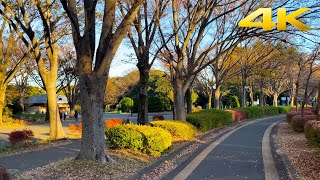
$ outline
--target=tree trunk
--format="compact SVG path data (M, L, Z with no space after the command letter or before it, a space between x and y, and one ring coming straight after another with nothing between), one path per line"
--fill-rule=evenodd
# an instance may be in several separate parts
M55 82L53 80L52 82L52 86L51 84L46 86L47 98L48 105L47 103L47 105L50 117L49 116L50 126L50 139L53 140L66 138L66 136L63 129L60 118L58 105L57 104L57 98Z
M254 102L254 93L252 85L250 88L249 98L250 96L250 106L253 106Z
M278 96L280 96L276 93L274 94L273 95L273 106L277 107L278 105Z
M246 88L246 84L244 81L242 84L242 88L241 91L242 89L241 99L242 97L241 102L241 107L246 107L246 91L245 86Z
M20 97L19 102L19 103L22 108L22 112L24 112L25 108L24 107L24 98Z
M185 93L183 90L183 81L179 79L175 78L173 82L174 94L174 119L176 120L180 120L184 121L186 120L185 103Z
M186 98L185 96L186 100L187 108L187 113L192 113L192 104L193 106L192 99L192 89L193 88L189 87L186 92L185 94Z
M5 85L1 85L0 88L0 124L4 123L3 122L3 109L5 106L5 98L6 90L7 86Z
M143 125L148 123L148 94L149 70L151 69L142 67L140 68L139 69L140 76L139 85L139 93L138 112L138 120L137 118L138 124L143 124Z
M74 117L75 109L75 103L73 102L71 103L69 103L70 111L70 117Z
M89 75L81 74L79 75L80 87L81 106L82 122L83 128L80 152L76 159L98 160L104 163L106 162L108 157L106 155L105 124L103 120L104 110L104 102L103 100L105 92L106 87L107 77L98 77L93 73Z
M316 117L317 121L320 121L320 82L319 80L318 89L317 100L316 113Z
M260 87L260 91L259 100L259 106L263 106L264 104L264 96L263 92L262 87Z
M217 84L215 89L214 92L214 108L216 109L220 109L220 93L221 95L220 87L222 87L218 84Z
M298 102L299 104L298 100L298 96L300 85L299 87L299 82L296 82L296 86L295 97L294 96L295 101L296 111L298 111Z
M290 106L294 107L292 106L294 106L294 102L295 100L294 96L291 96L290 99Z
M208 109L211 109L212 107L212 94L211 90L208 94Z

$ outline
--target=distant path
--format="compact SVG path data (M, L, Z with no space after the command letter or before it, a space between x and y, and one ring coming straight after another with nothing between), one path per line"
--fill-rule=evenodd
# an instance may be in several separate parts
M272 155L271 156L270 141L271 125L284 119L284 116L278 116L255 122L249 125L241 127L227 134L219 140L211 144L203 151L188 160L171 173L167 178L180 180L184 179L197 180L207 179L226 180L253 179L251 180L266 179L271 179L276 180L282 178L277 175L283 173L278 173ZM266 177L265 171L268 173Z

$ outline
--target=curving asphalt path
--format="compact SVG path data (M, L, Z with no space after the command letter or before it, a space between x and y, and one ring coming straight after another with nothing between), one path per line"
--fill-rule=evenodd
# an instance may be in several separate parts
M182 164L171 173L164 179L177 179L200 180L204 179L227 180L252 179L252 180L267 179L272 179L267 175L265 175L265 168L268 167L268 158L273 164L275 172L271 172L276 176L280 175L279 179L287 179L286 173L283 173L284 165L279 159L273 158L277 156L269 157L265 155L265 161L264 163L262 152L262 143L264 135L267 129L269 130L264 137L271 138L270 133L268 133L272 128L267 128L284 119L283 115L262 120L261 120L240 128L232 132L219 143L208 145L209 153L204 153L205 150L195 155ZM267 141L268 146L272 148L272 145ZM275 152L271 148L268 152ZM210 145L215 148L210 149Z

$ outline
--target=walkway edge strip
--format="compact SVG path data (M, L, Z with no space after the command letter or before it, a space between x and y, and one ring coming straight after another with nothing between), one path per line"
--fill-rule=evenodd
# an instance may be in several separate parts
M274 127L279 122L276 122L274 123L268 127L264 134L262 142L262 152L264 168L265 176L265 180L279 180L279 176L275 165L271 150L270 143L270 136L271 132Z
M204 159L212 150L228 137L236 131L253 123L254 122L252 122L245 125L239 127L230 131L214 142L204 150L194 159L178 174L172 179L174 180L182 180L187 178L196 168Z

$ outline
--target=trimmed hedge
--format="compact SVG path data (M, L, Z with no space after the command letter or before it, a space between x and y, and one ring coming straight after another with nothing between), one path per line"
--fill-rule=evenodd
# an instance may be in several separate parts
M173 137L173 141L188 140L193 139L196 133L196 128L191 124L187 122L174 120L163 120L161 121L154 121L149 124L154 127L159 127L165 129L169 131Z
M229 110L225 110L231 113L232 115L233 122L234 121L236 122L241 121L245 119L248 119L251 113L250 111L246 110L235 109L231 109Z
M291 111L287 113L286 118L288 123L291 123L292 117L296 116L301 115L301 111ZM305 110L304 115L312 115L314 114L310 111L306 111Z
M112 147L119 148L130 148L142 151L143 152L155 155L159 155L160 154L169 147L171 146L172 142L172 136L167 130L157 127L146 126L130 124L123 125L119 125L113 128L107 129L106 132L107 139ZM123 133L123 135L120 134Z
M295 108L291 106L278 106L279 113L281 114L285 114L289 112L292 108Z
M258 118L260 118L268 116L272 116L280 114L284 114L290 110L292 108L289 106L282 106L278 107L272 106L249 106L251 107L240 108L234 109L237 110L247 111L247 118L253 119Z
M312 144L317 147L320 147L320 121L313 120L309 120L311 121L306 122L304 127L304 131L306 139Z
M118 126L112 128L108 128L106 131L106 136L108 141L112 148L121 149L128 148L136 150L143 150L144 144L143 145L144 140L144 136L141 133L131 129L129 129L122 125L118 125Z
M263 108L263 114L264 112L263 116L272 116L280 114L279 109L278 107L272 106L265 106L261 107Z
M294 131L299 132L299 133L304 131L304 126L307 121L311 120L315 120L316 118L316 116L314 115L306 115L302 117L301 115L296 115L298 116L293 116L291 120L291 124Z
M187 116L186 120L190 123L192 124L200 130L203 131L207 131L214 128L223 127L221 126L229 125L233 123L232 118L232 114L229 112L222 110L210 109L206 109L208 110L203 110L198 112L187 114Z
M256 106L253 106L249 107L239 108L237 109L250 111L249 118L253 119L258 118L260 118L264 116L264 110L263 108L265 107Z

